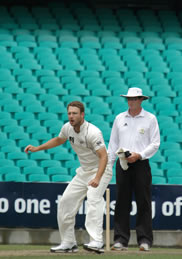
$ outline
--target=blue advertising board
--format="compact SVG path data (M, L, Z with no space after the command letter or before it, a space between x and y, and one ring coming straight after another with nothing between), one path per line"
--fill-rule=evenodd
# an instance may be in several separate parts
M5 227L12 228L17 227L40 228L53 228L57 229L57 204L67 185L66 183L26 183L4 182L0 182L0 227ZM153 229L156 230L177 230L182 229L182 186L178 185L152 185L152 207ZM85 215L86 209L86 200L85 200L79 210L76 217L76 228L84 228ZM116 186L111 184L109 186L111 195L110 200L110 207L111 229L113 228L113 219L115 204L115 196ZM131 218L131 229L135 229L135 223L137 208L135 200L132 201Z

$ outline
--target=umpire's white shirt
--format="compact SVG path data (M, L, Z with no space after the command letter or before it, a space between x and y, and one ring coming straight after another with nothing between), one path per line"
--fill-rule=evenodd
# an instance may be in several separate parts
M101 131L95 126L92 124L86 121L84 121L80 128L80 132L76 133L74 129L69 122L63 125L63 126L59 135L60 138L66 138L70 143L72 147L76 153L79 159L81 166L84 171L91 171L98 168L99 163L99 159L96 153L96 151L103 147L105 147L105 145Z
M121 113L117 115L112 128L110 140L108 150L109 156L109 160L113 166L116 156L115 152L116 152L118 148L125 148L131 152L135 152L140 154L143 159L148 159L154 155L157 151L159 147L160 143L160 135L158 123L156 118L153 114L142 109L140 113L134 117L131 116L128 111Z

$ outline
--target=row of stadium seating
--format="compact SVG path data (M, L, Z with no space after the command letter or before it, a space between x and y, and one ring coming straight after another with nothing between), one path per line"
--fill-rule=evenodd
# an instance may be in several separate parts
M161 145L159 151L151 160L151 164L154 184L182 184L182 140L181 136L182 122L181 103L182 99L181 90L182 53L181 34L182 15L167 11L140 10L124 9L113 12L107 8L95 10L82 6L77 5L69 6L61 3L57 5L51 5L46 8L33 8L22 6L5 7L0 9L1 18L0 33L0 162L0 181L70 181L75 174L75 170L79 164L76 156L69 144L46 151L29 154L24 153L25 146L29 144L38 145L59 134L61 127L67 120L66 107L68 103L74 100L81 100L86 105L86 119L99 127L102 131L107 145L109 141L110 133L115 116L127 108L127 102L119 95L127 92L128 88L134 86L142 87L145 95L152 97L143 103L143 107L157 116L159 123L161 135ZM111 182L115 184L115 172Z
M72 28L75 30L80 30L81 28L90 29L94 31L98 31L103 28L118 32L122 26L125 30L130 29L134 29L138 31L149 30L160 32L166 30L181 31L181 25L182 15L179 13L178 18L173 11L167 10L158 10L158 12L151 10L140 10L134 11L130 9L120 9L113 11L109 8L97 8L93 9L84 5L80 6L71 4L70 6L52 6L49 3L49 7L37 7L13 6L9 8L1 6L1 12L2 28L17 28L22 27L26 29L48 29L57 30L61 27L66 28Z
M75 49L82 47L89 47L97 49L105 48L109 48L120 49L123 47L128 48L133 48L139 50L141 50L145 48L149 49L153 49L164 50L164 48L181 50L181 38L179 33L169 34L163 38L164 36L153 35L148 33L148 36L140 35L136 35L136 33L129 33L124 39L122 34L118 35L109 35L109 31L105 36L95 36L97 35L88 36L85 34L89 35L89 31L80 31L86 35L82 36L72 35L67 35L68 33L72 34L72 31L64 30L60 31L61 36L51 35L48 34L36 36L32 35L31 32L19 29L19 34L17 36L13 36L11 31L7 31L3 30L0 31L0 46L11 47L17 47L15 46L24 47L47 47L51 48L66 47L71 47Z

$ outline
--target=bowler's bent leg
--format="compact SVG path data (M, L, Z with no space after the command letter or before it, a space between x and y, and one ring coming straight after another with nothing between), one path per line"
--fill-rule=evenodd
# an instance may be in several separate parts
M103 242L103 219L105 208L105 202L103 196L108 185L112 177L112 171L111 173L107 173L105 172L101 179L99 186L96 188L89 186L87 194L87 209L85 226L87 231L90 236L90 241L93 240L100 242Z

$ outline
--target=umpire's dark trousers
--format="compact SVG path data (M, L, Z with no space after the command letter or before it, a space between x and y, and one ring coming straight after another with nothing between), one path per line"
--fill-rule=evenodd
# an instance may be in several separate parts
M114 219L114 242L119 242L126 246L127 246L129 241L130 235L130 212L131 210L132 196L134 192L137 206L136 225L136 231L138 246L142 243L148 243L150 247L153 241L152 226L151 200L151 179L152 181L150 165L148 160L138 160L137 162L130 164L128 170L125 171L121 168L119 160L117 160L116 167L116 184L117 188L116 195L116 203Z

